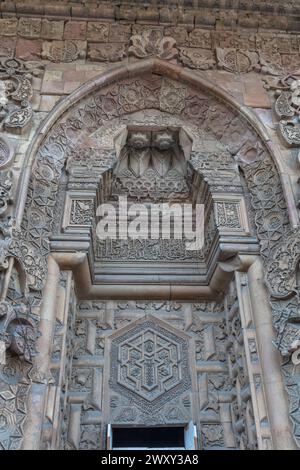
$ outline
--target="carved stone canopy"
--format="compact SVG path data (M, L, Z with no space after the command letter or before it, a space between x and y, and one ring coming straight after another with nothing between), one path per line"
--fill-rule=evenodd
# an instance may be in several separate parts
M184 125L184 120L171 119L158 113L155 118L170 124L166 126L147 122L147 116L130 116L131 123L122 127L122 119L111 120L103 133L94 132L92 137L81 143L69 156L67 166L69 176L63 228L65 240L76 233L78 241L92 234L87 251L91 266L94 270L91 274L91 282L101 286L109 282L112 287L120 281L131 287L135 282L151 285L156 278L167 287L172 282L189 284L191 296L196 283L202 286L207 284L213 272L218 277L217 263L237 253L230 244L230 238L235 234L241 237L253 244L252 249L256 250L256 239L250 236L242 188L237 166L225 148L200 131L200 138L196 127ZM201 250L187 251L184 239L144 239L128 240L112 239L98 240L95 228L98 220L95 203L110 203L118 212L118 196L126 196L131 203L143 202L147 203L180 202L187 204L201 203L205 205L205 244ZM228 237L228 245L224 252L217 242L220 235ZM234 189L235 196L229 198L223 192L227 185ZM57 242L52 235L53 245L63 248L61 234ZM217 295L215 290L206 295ZM224 276L229 280L231 273ZM114 290L109 294L114 296Z
M59 106L68 107L62 122L57 115L57 123L53 126L56 116L52 116L51 130L40 146L29 190L31 197L27 204L22 229L27 238L46 257L49 252L47 241L50 236L50 251L58 253L77 251L87 255L88 271L84 259L76 269L83 291L79 295L90 296L93 289L104 295L123 295L138 280L143 284L148 277L148 285L169 296L171 278L162 283L161 271L151 271L149 259L140 260L140 269L133 278L128 277L125 285L119 258L104 267L104 260L95 258L95 244L91 243L90 224L95 222L95 201L106 200L111 196L111 186L115 165L127 141L127 136L115 143L111 137L113 127L131 129L143 123L162 131L179 129L178 136L183 135L182 128L188 128L191 143L188 151L181 145L187 167L185 182L189 181L192 188L197 188L192 197L209 201L208 212L212 214L209 232L214 234L207 250L207 264L202 272L202 261L198 259L193 271L191 261L186 260L187 276L181 259L175 274L173 260L167 260L173 271L172 286L191 280L190 288L177 289L194 296L198 288L204 291L207 285L212 283L217 271L218 262L236 254L238 250L258 253L257 239L249 229L243 187L234 154L245 165L250 154L252 166L270 158L262 143L258 143L256 131L263 135L263 131L255 118L251 118L249 112L237 107L232 98L197 76L193 77L175 66L155 59L127 66L126 73L111 71L107 83L96 79L90 92L88 86ZM205 295L216 296L216 289L224 289L224 284L217 282L207 289ZM114 264L119 271L118 284L112 283L111 271ZM268 219L266 206L261 212L264 222L260 230L263 236ZM64 212L64 220L60 220L55 215ZM134 252L141 254L149 251L140 248ZM128 267L123 264L124 274L128 275ZM252 129L244 118L253 121ZM85 283L80 275L85 272ZM229 193L233 194L229 202L227 197ZM264 251L269 248L264 241ZM125 247L125 256L130 251ZM162 265L160 255L157 260Z

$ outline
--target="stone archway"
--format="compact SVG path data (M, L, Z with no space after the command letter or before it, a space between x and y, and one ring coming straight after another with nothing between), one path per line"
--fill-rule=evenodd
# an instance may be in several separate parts
M117 68L82 87L59 105L43 125L28 154L28 170L21 179L21 188L16 218L16 223L7 255L18 259L27 277L28 296L31 300L28 315L33 315L35 320L41 315L40 329L43 334L37 343L39 352L30 376L32 381L29 400L29 413L25 446L38 446L43 409L48 389L51 335L49 320L56 307L54 296L57 292L59 265L62 271L73 269L76 283L76 269L80 264L84 277L89 271L89 266L85 264L75 239L69 236L67 249L57 248L59 244L52 236L55 217L64 202L63 176L66 161L80 151L78 162L81 172L87 172L89 167L97 170L96 180L112 167L116 158L109 133L112 121L118 120L124 125L132 119L142 122L159 117L161 125L173 125L179 118L189 124L193 139L190 161L193 168L206 176L210 186L218 193L235 192L235 183L224 183L230 155L234 166L241 168L251 197L251 205L255 216L256 234L260 244L260 259L266 267L268 284L274 297L277 292L273 283L273 269L269 261L272 253L280 248L291 233L287 212L295 225L294 210L290 203L286 206L277 169L278 163L276 157L260 123L245 107L239 105L229 96L193 73L156 59L152 59L130 66ZM239 247L232 253L238 256L229 267L223 267L232 271L246 271L251 262L246 258L254 254ZM270 422L279 426L279 416L270 397L271 385L264 369L261 379L264 383ZM97 191L95 174L85 184L92 195ZM285 429L286 446L293 447L287 424L281 424L279 429ZM278 366L278 358L274 357L274 368L279 390L281 378ZM83 191L81 182L74 177L70 189ZM38 412L32 405L36 393L40 394L40 408ZM97 282L93 282L90 298L100 298L95 286ZM280 436L272 436L274 447L279 447L278 440L283 438L283 430ZM210 143L214 149L216 139L226 151L209 149ZM68 274L60 281L69 284L73 282ZM285 408L285 396L281 389L281 409ZM262 293L265 309L268 311L266 295ZM243 264L235 263L239 256L246 260ZM286 320L279 320L279 331L285 324ZM296 424L297 415L292 409L291 416ZM295 347L289 346L288 354L294 351ZM146 299L150 296L145 292L140 295ZM286 374L290 374L288 365L284 370ZM266 352L260 350L261 360ZM158 294L152 293L150 297L155 298ZM272 337L271 324L268 331Z

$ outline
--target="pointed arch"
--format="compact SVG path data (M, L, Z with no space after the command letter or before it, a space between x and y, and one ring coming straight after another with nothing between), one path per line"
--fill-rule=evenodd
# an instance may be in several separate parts
M271 156L278 171L281 179L291 224L296 228L299 224L299 218L292 193L290 180L284 172L280 151L273 143L264 125L253 111L246 106L240 104L236 98L206 78L195 72L155 57L130 64L122 65L113 68L88 81L58 103L41 124L27 151L24 164L25 170L20 179L18 197L16 208L16 224L21 224L32 167L39 149L45 137L66 112L77 105L86 97L101 89L125 79L130 79L149 73L156 74L174 81L189 85L196 89L209 94L222 102L237 113L257 135Z

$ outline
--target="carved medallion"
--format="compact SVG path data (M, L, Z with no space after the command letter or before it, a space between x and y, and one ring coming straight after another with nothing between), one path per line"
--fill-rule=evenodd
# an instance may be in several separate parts
M13 153L7 140L2 137L0 139L0 168L2 168L2 169L7 166L11 159Z
M180 395L191 386L188 358L188 342L186 338L178 335L166 328L153 317L149 317L127 330L112 341L111 354L111 373L110 386L116 392L133 400L142 411L149 413L159 409L172 399Z
M217 59L219 67L234 73L245 73L251 71L252 69L258 70L261 68L258 64L258 54L254 52L244 51L236 49L226 49L216 48Z

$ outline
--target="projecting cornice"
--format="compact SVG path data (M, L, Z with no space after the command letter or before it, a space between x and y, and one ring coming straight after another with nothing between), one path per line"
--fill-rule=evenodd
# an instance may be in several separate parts
M258 0L254 1L233 0L225 2L221 0L193 0L179 0L169 1L167 7L164 1L151 0L147 2L140 2L139 0L106 2L96 1L90 4L83 1L74 3L69 1L39 3L35 2L16 2L3 0L0 4L1 17L5 18L14 16L39 17L79 20L78 19L107 22L118 21L145 24L177 25L189 28L200 27L221 30L250 29L254 31L268 30L291 31L295 32L299 31L299 22L297 18L300 14L300 0L294 0L287 2Z

